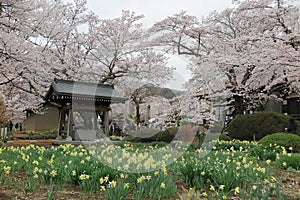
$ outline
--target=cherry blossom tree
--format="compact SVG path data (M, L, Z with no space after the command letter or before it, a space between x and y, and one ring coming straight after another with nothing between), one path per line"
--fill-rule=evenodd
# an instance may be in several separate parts
M87 67L83 68L82 76L90 79L93 78L101 83L111 83L116 84L120 81L124 80L123 77L133 78L137 80L143 80L152 83L162 83L169 79L172 75L173 67L167 67L167 58L162 54L155 51L149 41L149 36L146 31L142 29L142 24L138 22L143 18L143 15L135 15L135 13L128 11L123 11L121 17L113 19L100 20L91 21L88 25L88 32L86 36L86 42L83 46L88 53Z
M299 53L298 48L299 42L299 9L288 1L278 0L252 0L250 1L234 1L235 6L227 9L221 12L212 12L208 17L204 18L200 22L194 17L188 15L184 12L179 13L165 19L153 26L152 30L156 35L155 41L161 45L166 45L166 51L188 57L191 63L190 67L193 77L189 85L192 95L204 89L209 89L212 96L222 102L225 100L234 107L234 115L243 113L248 110L261 110L266 102L272 95L280 98L284 98L291 92L299 93Z
M27 108L34 108L43 102L43 97L54 78L70 79L84 81L97 81L101 83L124 84L122 77L133 77L137 80L143 80L153 83L161 83L171 78L173 69L166 66L167 59L163 54L155 52L148 40L148 35L138 22L142 17L125 10L120 18L109 20L102 20L97 16L87 10L85 0L64 1L60 0L19 1L15 0L7 0L0 3L0 32L0 58L1 72L0 89L5 97L5 103L10 109L21 111Z
M88 28L88 33L85 34L86 41L83 46L88 53L86 61L87 65L81 69L80 75L82 79L92 79L101 83L105 83L114 84L122 95L129 97L135 108L136 117L135 121L138 128L141 121L140 106L144 101L145 98L150 96L149 91L145 88L143 83L158 85L163 84L172 77L174 68L167 66L167 57L163 54L159 53L153 49L148 32L142 29L142 24L138 22L143 18L143 15L135 15L135 13L128 11L123 11L121 17L112 19L89 21Z
M135 123L137 128L139 128L142 121L141 118L143 112L145 117L147 114L147 109L154 109L154 114L158 116L158 112L163 113L168 109L169 102L166 107L166 101L168 102L167 98L175 97L175 96L170 89L160 87L156 85L139 81L135 79L131 78L132 79L126 78L126 81L121 81L128 84L118 85L117 86L118 91L125 96L129 97L129 103L126 105L130 108L131 104L134 108L135 118ZM125 113L130 114L130 109L126 109L122 112ZM165 101L161 100L165 98ZM146 108L149 106L151 108Z
M51 1L43 0L35 1L31 0L27 1L8 0L1 2L0 9L0 22L1 26L0 31L0 63L1 67L0 71L1 75L0 88L5 97L5 101L9 109L22 111L26 108L36 107L43 102L43 98L50 83L54 78L68 78L74 76L84 58L80 48L80 43L76 41L78 37L78 26L84 23L87 18L86 9L86 2L82 0L77 0L72 3L65 3L65 1Z

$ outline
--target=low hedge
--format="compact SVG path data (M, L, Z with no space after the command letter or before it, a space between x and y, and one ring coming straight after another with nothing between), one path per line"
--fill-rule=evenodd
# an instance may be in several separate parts
M173 141L175 139L181 141L193 142L194 137L198 138L200 141L200 145L204 139L204 138L209 137L213 134L211 133L207 135L203 134L196 135L198 129L194 127L190 126L184 127L182 126L178 127L171 127L165 130L159 131L156 133L154 129L141 129L137 134L130 136L126 136L124 140L124 141L141 142L145 143L158 142L162 142L169 143ZM228 135L222 134L218 134L219 136L219 140L229 141L231 139Z
M134 137L133 141L136 142L142 142L146 143L155 142L158 134L160 133L156 130L151 128L144 128L142 129L141 129L133 135L132 136Z
M266 136L259 141L258 143L263 145L266 146L270 146L270 144L274 144L285 147L286 149L287 150L300 153L300 136L296 135L297 134L283 133L277 133L273 134ZM292 150L288 150L290 149L291 146L292 148Z
M161 131L149 128L141 129L127 141L138 142L147 143L158 142L162 142L169 143L173 140L176 135L178 131L178 127L172 127L165 130Z
M219 139L221 141L230 141L231 140L230 136L229 136L226 134L220 134Z
M179 127L172 127L167 129L163 131L161 131L159 132L156 137L156 141L169 143L173 140L177 133L179 129L177 128Z
M290 117L286 115L278 113L272 112L257 112L257 113L241 115L236 116L228 125L227 130L230 137L234 139L244 140L248 140L250 141L254 140L258 141L265 136L273 133L282 132L288 127ZM297 133L300 133L300 127L297 121Z

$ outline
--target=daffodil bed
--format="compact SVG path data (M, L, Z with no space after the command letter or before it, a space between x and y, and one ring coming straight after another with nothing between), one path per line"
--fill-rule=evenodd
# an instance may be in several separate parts
M170 154L172 146L161 147L145 145L138 148L134 145L127 143L120 146L111 145L104 148L64 145L48 148L31 145L24 147L0 147L0 199L110 199L114 200L127 199L285 199L300 198L299 188L299 154L291 152L294 150L272 145L265 147L255 143L235 141L218 141L210 151L204 148L196 149L189 148L185 153L175 158ZM287 181L293 179L292 187L287 186ZM155 157L151 152L159 152L160 157ZM288 177L282 176L286 172L290 173Z

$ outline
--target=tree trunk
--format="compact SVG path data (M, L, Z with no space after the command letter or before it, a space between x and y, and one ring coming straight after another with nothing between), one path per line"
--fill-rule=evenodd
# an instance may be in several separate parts
M234 103L234 110L232 114L233 114L233 117L235 117L235 116L240 114L244 114L245 108L244 98L241 96L235 95L234 97L233 95Z
M139 130L140 124L140 107L139 102L135 102L136 110L136 122L137 130Z

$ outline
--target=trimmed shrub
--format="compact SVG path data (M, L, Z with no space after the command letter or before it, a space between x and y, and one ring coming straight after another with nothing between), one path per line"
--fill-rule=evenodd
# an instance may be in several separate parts
M245 140L259 140L265 136L273 133L282 132L288 127L290 117L286 115L278 113L272 112L259 112L257 113L241 115L236 116L229 124L227 128L228 133L230 137L234 139ZM300 125L297 130L298 134L299 132Z
M135 137L130 135L126 135L125 137L124 135L123 141L130 142L134 142L135 141Z
M143 128L141 129L133 135L135 137L133 141L138 142L143 142L147 143L156 141L157 136L159 132L157 130L150 128Z
M163 131L161 131L157 134L156 141L164 142L169 143L173 140L176 135L178 131L178 127L173 127L169 128Z
M258 143L261 144L265 146L269 146L270 144L274 144L285 147L288 151L291 146L293 152L299 152L300 154L300 136L294 134L286 133L277 133L270 135L266 136L259 141Z
M221 141L230 141L231 140L230 136L229 136L225 134L220 134L219 139Z

